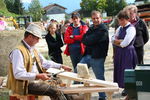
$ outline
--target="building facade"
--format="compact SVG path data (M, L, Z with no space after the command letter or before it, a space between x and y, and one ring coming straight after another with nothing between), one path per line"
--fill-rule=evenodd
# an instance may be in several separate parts
M45 14L43 18L45 20L49 20L53 19L59 21L57 22L62 22L60 21L65 20L65 17L66 13L65 12L66 8L57 4L51 4L49 5L45 7L44 6Z

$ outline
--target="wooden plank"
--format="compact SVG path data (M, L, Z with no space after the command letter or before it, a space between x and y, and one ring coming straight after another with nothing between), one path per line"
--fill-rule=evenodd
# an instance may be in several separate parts
M91 93L84 93L84 100L91 100ZM89 87L91 85L88 83L84 83L84 87Z
M106 93L107 97L108 100L112 100L112 96L113 92L108 92Z
M145 17L143 16L147 17L145 16L150 16L150 12L143 12L138 15L141 17Z
M91 93L85 93L84 96L84 100L91 100Z
M144 9L139 9L138 12L140 13L141 12L150 11L150 8L142 8Z
M111 93L112 92L119 91L119 88L115 87L106 87L94 86L96 87L90 86L86 87L82 86L84 87L71 87L59 88L59 90L60 90L66 94L80 93L87 93L100 92L107 92Z
M79 78L77 74L72 72L62 72L64 73L59 73L57 76L61 78L61 77L64 78L76 81L83 82L84 83L95 84L99 86L105 86L108 87L106 86L113 87L118 87L118 84L116 83L111 82L107 81L100 80L96 79L89 79ZM49 73L54 73L54 74L59 72L62 70L51 68L50 68L46 71Z
M77 66L77 73L78 77L86 79L89 79L90 77L89 69L88 68L87 64L78 63Z
M60 69L62 70L54 68L50 68L45 72L47 72L55 74L62 71L64 70Z
M150 21L150 18L143 18L145 22L146 21Z

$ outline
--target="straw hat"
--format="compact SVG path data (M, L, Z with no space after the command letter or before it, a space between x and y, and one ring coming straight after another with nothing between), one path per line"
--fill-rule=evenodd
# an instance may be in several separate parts
M26 29L26 31L34 35L35 36L40 37L38 38L42 38L42 35L41 35L43 31L41 27L40 26L33 23L29 24L29 25Z

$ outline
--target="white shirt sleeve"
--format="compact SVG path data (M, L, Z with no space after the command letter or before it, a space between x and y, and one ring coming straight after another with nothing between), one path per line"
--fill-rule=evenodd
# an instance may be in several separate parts
M34 65L31 71L32 72L27 72L25 67L24 64L23 56L19 49L15 49L15 51L14 49L10 55L10 60L12 64L14 77L17 79L22 80L31 80L29 81L35 80L36 76L37 73L34 71L36 67L37 70L37 67L35 66ZM60 68L61 66L61 64L55 63L56 62L46 60L42 55L39 55L41 61L44 68L48 69L49 68Z
M136 32L135 27L129 27L126 31L126 35L124 39L120 44L121 47L123 48L129 45L134 38L136 34Z
M12 64L14 77L17 79L22 80L35 80L36 76L36 73L28 72L26 70L24 65L23 56L19 49L15 49L15 51L14 49L10 55L10 60Z
M57 68L57 69L61 68L61 64L55 63L55 62L50 60L46 60L40 53L39 55L42 65L45 69L52 68Z

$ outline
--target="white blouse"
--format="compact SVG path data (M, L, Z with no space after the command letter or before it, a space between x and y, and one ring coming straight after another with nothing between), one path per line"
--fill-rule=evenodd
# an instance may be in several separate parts
M120 44L121 47L123 48L129 45L134 38L136 34L136 30L135 27L131 27L133 26L127 28L125 37L121 43ZM111 40L113 44L114 42L114 40L118 37L119 33L119 31L122 26L119 26L116 31L116 33L112 36ZM127 26L131 23L129 21L125 26Z

